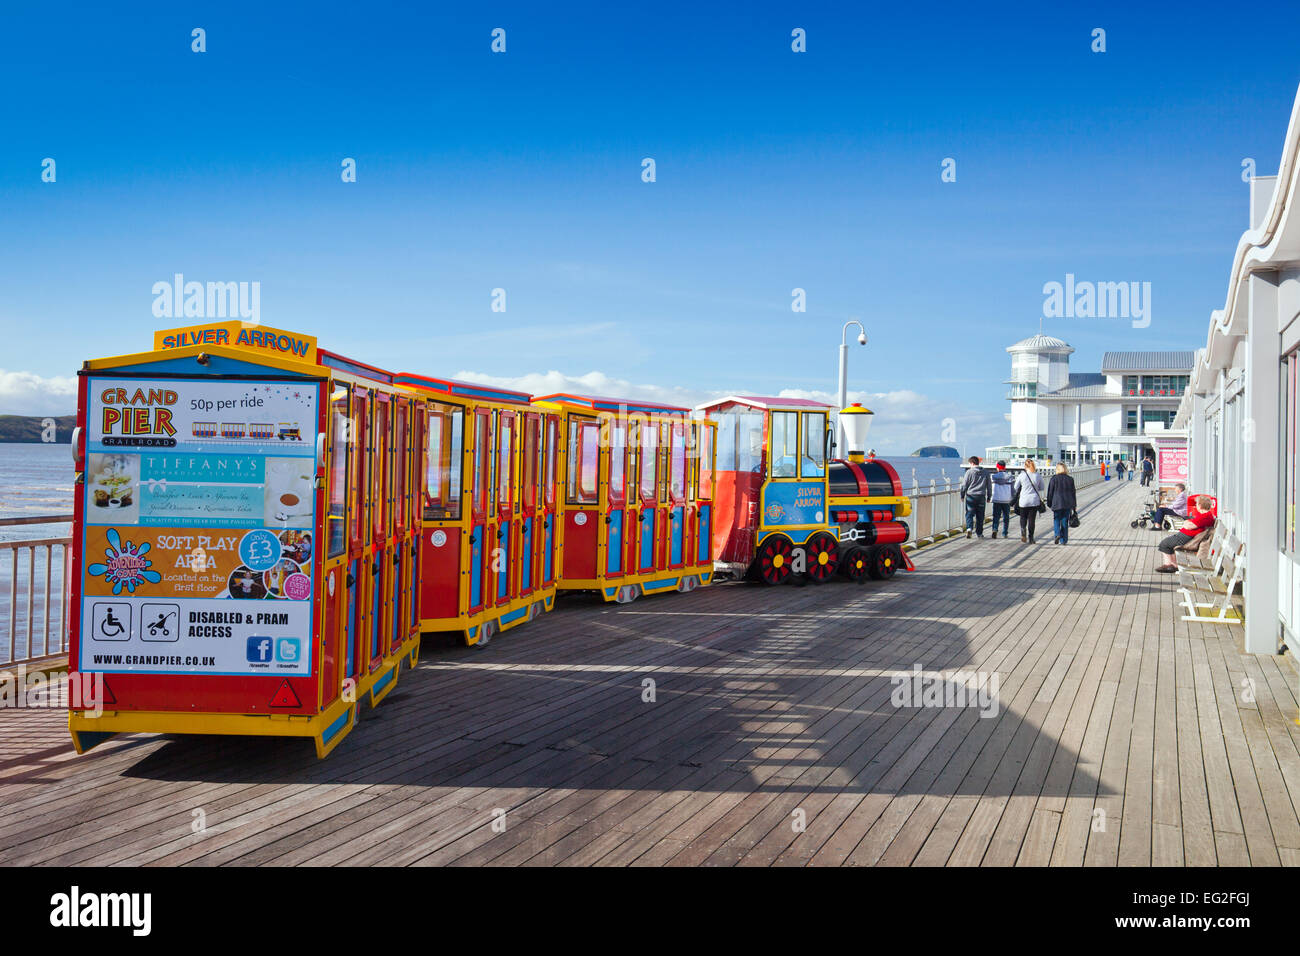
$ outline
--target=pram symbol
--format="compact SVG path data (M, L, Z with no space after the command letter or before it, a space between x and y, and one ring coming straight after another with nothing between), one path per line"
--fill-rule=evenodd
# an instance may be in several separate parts
M146 603L141 606L141 639L147 641L175 641L179 639L179 606L175 604Z

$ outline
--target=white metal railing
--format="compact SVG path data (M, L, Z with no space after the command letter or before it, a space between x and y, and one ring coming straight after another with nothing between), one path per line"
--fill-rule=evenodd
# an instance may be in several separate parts
M914 479L911 492L907 494L911 504L911 515L906 519L912 532L908 540L912 543L925 543L965 530L965 505L958 492L960 482L946 477L940 480L931 478L929 491L923 490ZM1103 481L1100 466L1087 466L1069 471L1075 480L1076 490ZM1040 472L1044 479L1044 490L1051 473L1045 469ZM986 506L986 522L991 520L991 506Z
M0 665L14 664L67 653L69 632L71 536L0 541L0 584L7 592L7 599L0 611ZM73 515L46 516L0 519L0 527L72 522Z

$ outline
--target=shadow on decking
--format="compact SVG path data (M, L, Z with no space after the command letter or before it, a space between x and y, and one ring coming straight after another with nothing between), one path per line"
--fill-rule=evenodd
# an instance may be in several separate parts
M993 717L981 718L978 698L969 706L893 706L894 676L920 666L928 673L972 669L967 628L947 619L908 615L918 587L929 587L920 573L860 588L845 583L776 592L737 585L645 601L623 608L580 600L534 624L500 635L488 649L433 647L376 710L363 709L362 722L328 759L319 763L304 740L175 737L124 772L128 776L162 780L330 785L392 785L428 788L430 799L460 787L670 790L689 779L688 789L724 792L1010 794L1032 751L1047 782L1031 788L1046 795L1093 794L1099 785L1068 750L1010 709L1005 691ZM1041 589L999 580L984 590L967 575L934 576L959 589L953 616L981 617L1042 596ZM654 681L656 702L643 702L646 678ZM1089 591L1093 583L1081 580L1062 585ZM987 769L966 782L971 765Z

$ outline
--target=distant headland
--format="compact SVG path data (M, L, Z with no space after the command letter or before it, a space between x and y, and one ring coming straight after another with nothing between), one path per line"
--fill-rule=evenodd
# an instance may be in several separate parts
M945 445L933 445L920 448L912 453L912 457L956 459L960 459L961 455L956 449Z
M46 422L52 420L55 424L55 443L69 443L76 423L76 415L49 416L0 415L0 443L36 443L47 441L44 432Z

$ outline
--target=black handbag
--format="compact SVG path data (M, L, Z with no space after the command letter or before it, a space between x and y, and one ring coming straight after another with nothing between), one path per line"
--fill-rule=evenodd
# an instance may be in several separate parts
M1068 526L1071 528L1078 528L1080 525L1080 520L1077 511L1072 510L1068 522Z

